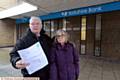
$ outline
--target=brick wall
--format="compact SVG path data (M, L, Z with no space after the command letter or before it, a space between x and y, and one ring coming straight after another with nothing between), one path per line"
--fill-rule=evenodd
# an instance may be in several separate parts
M111 58L120 59L120 11L116 12L108 13L104 13L102 16L102 56Z
M3 46L9 46L14 44L14 35L15 25L15 21L11 19L3 19L5 20L0 20L0 47Z

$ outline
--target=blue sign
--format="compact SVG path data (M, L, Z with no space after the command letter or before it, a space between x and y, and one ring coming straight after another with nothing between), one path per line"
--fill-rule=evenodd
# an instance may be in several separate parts
M24 23L28 23L29 22L29 18L19 18L21 19L16 19L16 24Z
M113 2L99 5L87 7L80 8L68 10L63 11L59 12L51 13L47 15L39 16L42 20L46 20L53 19L61 18L73 16L78 16L82 15L93 14L107 12L113 11L120 10L120 1L115 1L117 2ZM17 18L16 23L24 23L28 22L29 18L23 18L22 19L18 19Z

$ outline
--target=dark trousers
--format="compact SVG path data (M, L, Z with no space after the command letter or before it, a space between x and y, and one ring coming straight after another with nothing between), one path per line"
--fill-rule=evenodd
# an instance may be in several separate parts
M42 73L38 74L40 73L36 73L29 75L24 75L23 77L27 78L28 77L35 78L35 77L40 79L38 80L49 80L49 73L47 72L43 72L45 73L40 74Z
M26 78L30 77L31 78L39 78L39 80L49 80L48 75L42 75L38 76L36 75L25 75L24 77Z

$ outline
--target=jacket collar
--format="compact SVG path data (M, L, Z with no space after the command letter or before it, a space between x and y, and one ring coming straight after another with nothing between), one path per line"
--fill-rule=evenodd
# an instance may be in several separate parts
M58 50L64 49L62 50L67 50L69 42L65 43L63 47L60 43L56 43L55 46Z
M27 37L28 36L36 37L36 36L29 28L26 33Z

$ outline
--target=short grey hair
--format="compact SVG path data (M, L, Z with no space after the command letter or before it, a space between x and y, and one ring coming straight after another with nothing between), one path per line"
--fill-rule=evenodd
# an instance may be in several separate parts
M31 16L30 20L29 21L30 24L32 21L33 20L37 20L41 22L42 22L40 18L35 16Z

